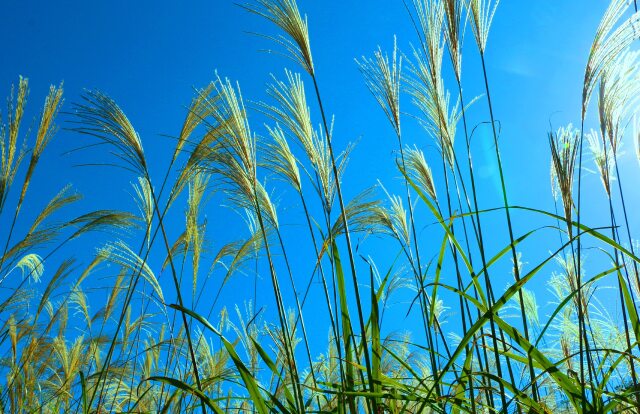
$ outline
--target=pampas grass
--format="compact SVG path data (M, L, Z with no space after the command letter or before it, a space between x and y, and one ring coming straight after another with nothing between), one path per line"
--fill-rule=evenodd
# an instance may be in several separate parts
M486 60L492 23L500 18L499 1L463 0L415 0L409 18L417 39L409 54L402 53L395 37L389 53L380 47L355 62L380 114L388 123L390 140L398 142L394 161L405 186L402 193L383 179L348 199L342 188L355 172L347 167L354 146L335 136L319 81L324 69L311 53L310 23L295 0L260 0L241 6L273 24L276 33L261 34L293 66L270 78L263 101L249 105L239 84L218 75L203 88L196 88L170 150L164 151L169 165L156 182L141 136L117 102L103 92L87 91L72 108L68 125L84 151L101 151L100 168L120 168L130 174L129 202L133 212L102 209L77 213L80 196L67 185L41 207L29 199L39 162L56 138L63 99L62 86L51 87L34 122L36 132L29 136L22 125L29 115L27 79L21 78L9 94L9 105L0 130L0 215L9 226L0 236L5 245L0 261L0 371L0 412L216 412L456 413L465 412L598 413L630 411L637 407L640 327L637 304L639 289L637 246L618 166L629 138L640 148L636 122L639 62L632 45L637 36L638 15L630 13L630 2L613 0L604 15L587 58L580 107L574 112L582 127L565 126L548 133L554 212L509 204ZM500 178L500 198L479 207L469 128L488 116ZM480 59L484 96L465 100L463 93L467 31L471 30ZM610 212L605 224L581 211L581 192L605 195ZM235 241L213 231L223 208L236 212L242 225ZM586 138L602 187L591 188L582 181L582 144ZM416 122L435 145L408 145L403 141L410 122ZM492 214L505 216L493 231L508 234L508 243L498 246L483 235ZM597 95L597 129L584 133L593 94ZM70 244L80 242L92 254L88 263L76 258ZM226 304L230 287L242 286L244 303ZM376 255L367 253L368 238L373 236L385 245ZM544 241L545 253L529 248L533 240ZM495 285L503 272L511 281L502 289ZM466 102L487 105L470 114ZM442 64L447 52L452 65Z

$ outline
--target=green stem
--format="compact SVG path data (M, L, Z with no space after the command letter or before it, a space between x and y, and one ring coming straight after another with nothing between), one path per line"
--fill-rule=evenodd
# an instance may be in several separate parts
M412 235L416 257L417 265L417 270L414 266L414 276L416 284L416 288L418 293L422 319L429 346L433 350L434 341L429 320L429 315L425 301L429 300L423 289L423 280L418 241L414 217L413 205L409 189L408 181L405 179L406 196L408 205L411 228L410 230ZM400 150L401 160L403 170L407 171L406 167L402 137L400 130L396 130L398 142ZM436 375L438 366L433 352L429 352L432 366L432 372ZM440 387L436 388L439 397L442 393ZM413 261L411 257L412 253L409 249L408 255L410 261Z
M584 365L585 355L586 352L587 363L589 367L590 387L594 396L593 380L591 374L591 359L589 343L585 321L586 315L586 311L583 307L582 276L581 255L581 250L582 238L578 236L577 241L576 251L574 251L573 242L571 246L574 263L574 270L576 274L578 290L577 295L578 304L579 334L579 352L582 407L584 413L587 408ZM583 147L584 135L584 110L581 122L579 146L578 165L577 211L576 218L578 229L580 228L582 216L581 205L581 192ZM571 223L567 223L569 232L571 235ZM585 101L581 107L585 109Z
M339 334L334 315L331 305L331 301L324 271L321 261L321 257L318 249L309 211L301 189L298 189L302 204L315 253L317 262L316 266L319 270L328 311L333 334L337 341L339 337ZM335 346L338 354L339 365L341 378L344 379L344 372L342 362L341 350L339 346ZM303 307L315 273L315 268L302 301L302 305ZM310 369L314 369L312 365Z
M171 251L171 247L168 240L164 226L163 217L158 208L157 200L148 172L145 171L145 179L148 180L154 204L154 209L158 218L161 232L167 253L176 290L177 299L181 309L185 309L182 297L180 286ZM185 311L181 311L182 320L187 340L189 351L193 366L193 371L198 391L202 391L202 387L196 358L191 338L191 334ZM201 404L203 414L206 414L205 404Z
M291 341L290 332L286 317L286 314L276 273L272 258L271 252L258 196L256 181L255 175L252 180L253 182L254 204L266 251L274 293L280 321L284 343L286 357L286 361L292 377L294 394L297 399L297 412L304 413L304 404L302 392L300 388L300 382Z
M514 241L513 230L503 170L500 154L491 98L486 67L484 54L482 51L480 54L489 111L494 141L494 145L497 162L506 217L513 262L514 266L514 274L517 284L520 280L520 274L517 255ZM532 383L533 401L538 402L538 390L536 378L531 352L527 349L527 353L529 373ZM527 321L522 290L518 290L518 296L525 339L529 341L528 321Z
M369 390L374 391L374 385L370 357L367 345L367 339L363 314L361 306L361 298L359 290L354 256L352 246L350 233L341 189L340 178L333 149L332 140L325 113L320 93L316 76L311 74L317 99L322 118L332 165L332 168L335 181L337 194L344 228L346 241L354 288L354 292L357 305L357 309L361 332L362 340L362 346L367 370L369 385ZM373 403L374 412L377 412L376 404L374 399Z
M461 78L456 73L456 78L462 114L463 125L465 136L465 141L467 152L467 157L472 194L473 206L473 211L476 219L477 227L473 226L476 231L476 237L481 258L481 262L485 271L485 284L490 283L484 246L480 214L478 209L478 205L476 185L472 159L472 155L466 117L466 112L462 90ZM481 330L480 335L485 361L488 366L488 354L484 331ZM486 387L487 398L490 408L493 408L493 400L491 393L492 388L488 385L489 381L483 377ZM480 367L482 371L482 363L479 357ZM494 323L491 316L490 324ZM480 313L477 309L478 317L480 317Z

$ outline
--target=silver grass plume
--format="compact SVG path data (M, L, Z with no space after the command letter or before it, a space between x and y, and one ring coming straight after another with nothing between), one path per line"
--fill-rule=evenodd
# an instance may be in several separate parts
M223 145L227 154L237 160L238 173L245 175L245 179L252 184L256 181L256 139L251 130L239 85L234 88L229 79L222 79L218 77L214 85L219 101L212 109L212 114L217 124L209 131L215 135L215 139Z
M423 125L435 139L450 165L453 165L455 132L457 123L461 116L458 102L450 109L450 94L446 90L442 73L442 65L445 47L444 31L445 25L445 14L442 2L434 0L415 0L414 4L422 33L421 53L414 48L413 53L416 63L410 62L410 70L412 77L408 79L408 88L414 103L423 114L428 122L420 121Z
M307 102L304 83L301 78L300 74L285 70L286 82L279 80L272 76L274 83L267 86L267 93L274 98L278 105L274 105L262 104L268 115L290 132L293 136L300 143L311 163L315 162L316 155L313 141L314 129L312 125L310 111Z
M82 97L85 104L74 104L75 114L79 121L73 121L81 126L74 129L81 133L93 136L111 145L119 151L115 155L127 164L128 168L141 175L146 175L147 170L145 157L140 137L125 114L113 99L98 91L87 91Z
M382 109L398 135L401 131L400 122L400 104L399 100L400 94L402 63L402 56L398 57L397 45L395 35L391 60L389 60L389 56L383 53L380 47L374 54L373 58L362 57L361 61L356 61L363 76L367 87Z
M289 146L282 128L278 124L274 128L266 127L273 141L266 144L265 152L266 156L263 162L266 167L281 177L291 185L299 192L302 190L302 183L298 166L298 162L295 156L292 152Z
M201 256L205 239L206 221L203 225L199 223L199 218L204 196L207 194L209 178L211 178L206 172L202 171L195 174L188 188L187 208L186 217L186 241L192 253L192 294L195 298Z
M409 80L409 91L413 97L412 101L424 116L424 118L418 118L419 123L432 135L450 166L454 164L454 147L457 125L462 116L462 112L458 101L452 106L449 92L445 90L444 81L440 75L433 75L433 65L418 52L414 50L414 55L417 61L417 65L409 65L415 78Z
M186 143L188 143L191 136L194 131L211 113L215 99L211 95L214 90L214 83L210 83L204 88L196 90L196 96L192 99L191 103L187 109L187 113L180 132L173 156L173 160L175 160L183 149Z
M314 75L314 66L310 46L308 23L306 16L301 15L295 0L256 0L254 4L246 4L242 6L252 12L265 18L273 23L286 33L288 37L282 35L274 36L265 36L284 48L288 57L299 64L312 76Z
M372 198L373 188L369 188L362 191L349 201L345 207L345 212L349 225L349 230L356 233L361 232L366 234L370 234L380 232L380 224L376 216L376 212L380 204L378 200ZM339 235L344 234L344 221L338 216L331 227L331 236L336 239ZM332 237L328 237L326 242L329 243Z
M375 218L381 228L387 233L399 241L404 248L410 247L410 236L407 218L407 213L403 205L402 198L396 195L389 194L385 187L379 181L379 184L387 196L389 203L389 207L378 205L374 210Z
M621 53L636 39L640 36L640 13L635 13L615 28L616 24L620 21L631 4L630 0L612 0L599 25L594 40L590 49L589 55L585 69L582 98L582 119L586 115L588 104L593 91L603 71L607 70L613 65L616 58Z
M598 173L600 177L607 195L611 197L611 182L614 178L613 175L615 163L612 147L601 137L600 133L592 130L591 132L586 135L590 150L594 158Z
M155 275L145 260L132 250L122 241L111 242L99 249L97 255L101 260L110 262L119 266L131 272L139 272L144 279L151 286L159 300L164 304L164 298L162 289Z
M23 278L26 277L35 282L39 282L44 272L43 260L39 255L31 253L24 256L17 263L14 268L22 271Z
M437 197L435 185L433 178L431 169L427 163L423 152L417 146L405 148L405 153L407 170L405 173L410 176L417 186L424 191L432 200L437 201Z
M45 99L37 132L35 144L33 148L31 158L26 175L25 181L21 191L20 200L20 205L24 199L36 165L57 130L54 120L58 113L63 101L62 97L63 93L62 84L58 87L50 86L49 93Z
M452 66L457 78L461 80L462 74L462 50L464 38L466 30L466 25L469 14L463 17L465 9L465 4L464 0L442 0L445 13L445 39L451 55Z
M551 149L552 163L557 184L563 204L565 218L570 238L572 237L572 228L573 190L574 172L575 172L580 132L570 124L568 126L559 128L555 133L550 132L548 137Z
M222 80L219 76L214 85L217 101L210 112L216 123L210 127L209 132L212 136L212 140L221 146L220 150L210 154L209 159L212 172L220 174L231 188L228 192L229 197L233 204L240 209L248 208L254 211L259 208L271 225L278 227L277 216L269 195L261 182L257 179L256 138L251 130L239 85L234 88L228 79Z
M313 143L314 147L314 152L316 156L315 161L312 166L314 171L318 175L319 185L316 189L325 202L327 211L331 212L337 191L337 187L335 181L335 176L332 169L333 165L331 158L331 154L327 138L320 128L314 135ZM346 168L349 155L353 148L353 145L349 145L342 153L338 155L336 160L338 176L341 178Z
M481 54L485 53L490 28L498 5L500 0L496 0L492 5L492 0L468 0L467 8L468 8L470 14L472 25L472 29L476 42Z
M20 76L16 95L15 88L12 86L10 98L8 101L7 118L6 124L0 117L0 210L1 212L5 202L19 166L24 156L24 150L18 150L18 137L28 93L28 80Z
M550 186L552 195L554 202L557 201L560 196L560 192L559 190L558 183L555 171L555 167L553 159L553 155L549 164L550 166Z
M140 212L141 217L145 223L146 231L145 237L147 241L147 247L150 243L150 237L152 226L152 222L154 215L154 202L152 194L150 181L143 177L138 177L138 184L132 184L135 194L134 200Z
M638 71L640 53L628 51L622 53L611 66L602 71L599 87L598 100L598 112L602 139L607 141L613 153L612 158L617 157L620 143L626 126L631 117L637 111L636 106L640 98L640 71Z

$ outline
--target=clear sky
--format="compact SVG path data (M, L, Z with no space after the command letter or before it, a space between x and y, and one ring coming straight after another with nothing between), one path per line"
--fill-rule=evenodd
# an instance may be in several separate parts
M246 101L267 100L264 90L271 73L282 78L285 66L299 72L300 68L275 54L260 53L264 49L276 49L273 44L247 32L272 33L272 27L228 0L160 1L31 1L3 0L0 4L0 37L2 41L0 71L0 95L6 96L20 74L30 79L30 116L35 116L49 85L64 82L66 111L79 99L83 88L99 89L117 100L141 135L158 186L171 155L173 141L165 135L177 136L194 88L206 85L216 73L240 82ZM578 123L583 70L595 29L608 2L601 0L503 0L499 6L489 38L487 59L496 116L502 124L501 147L511 203L552 210L547 132L569 122ZM335 146L343 149L349 141L358 143L351 158L344 185L347 198L381 180L391 192L403 190L393 160L396 143L393 132L362 80L353 58L371 55L378 45L388 49L397 35L399 48L408 53L416 39L401 0L341 1L299 0L300 8L309 18L312 51L327 111L335 115ZM85 196L82 207L121 208L135 211L130 199L132 176L108 167L76 168L72 166L109 156L96 150L66 153L83 145L85 137L62 128L49 149L34 182L28 218L69 181ZM482 207L500 206L492 144L486 127L480 126L472 144L480 186ZM234 213L216 206L222 199L214 197L207 211L212 241L216 246L247 233ZM463 63L463 81L466 97L483 94L478 56L469 30ZM587 173L585 182L591 193L585 204L588 221L595 226L607 224L605 197L596 175ZM622 173L631 177L626 183L629 206L638 202L638 167L630 141L621 160ZM433 141L405 115L406 142L422 147L434 164L437 160ZM393 258L378 240L370 240L361 253L373 255L382 270ZM307 238L300 215L283 222L291 245ZM300 210L289 190L276 185L275 193L280 199L281 218L288 210ZM488 120L485 100L481 99L468 111L475 124ZM242 290L248 283L245 277L227 292L228 305L248 297ZM486 230L496 246L506 244L505 227L494 228L490 219ZM550 248L543 236L529 246L535 253L523 261L532 262ZM540 224L515 213L517 234ZM76 251L85 261L90 252L87 242ZM407 96L403 96L402 110L415 114ZM425 226L431 221L425 208L418 208ZM70 115L62 114L58 124L67 129ZM174 237L183 224L178 213ZM296 258L294 265L304 268L304 258ZM421 232L428 244L430 226ZM261 134L264 130L258 121L252 126ZM638 229L637 218L632 221L632 229ZM543 283L535 289L543 294Z

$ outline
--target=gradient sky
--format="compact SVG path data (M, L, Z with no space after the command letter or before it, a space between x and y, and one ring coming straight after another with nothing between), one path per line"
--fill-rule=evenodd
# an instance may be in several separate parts
M301 70L278 55L259 52L276 46L247 32L274 33L267 23L227 0L163 1L31 1L3 0L0 4L0 37L3 41L0 69L0 95L6 96L20 74L30 79L29 116L35 116L49 85L64 82L66 111L79 99L83 89L99 89L114 98L125 111L143 139L157 186L169 161L173 145L171 137L178 134L194 87L205 86L216 74L239 81L246 101L267 100L264 91L272 73L281 78L285 67ZM593 35L607 2L602 0L502 1L494 20L486 56L496 116L502 124L501 147L510 202L553 211L549 174L548 130L571 122L578 123L583 69ZM335 146L343 149L348 142L356 142L344 186L347 199L379 180L393 193L403 190L393 160L396 143L393 131L363 83L354 58L371 55L378 45L388 50L397 34L399 48L409 54L411 44L417 42L402 1L339 2L300 0L300 9L308 15L312 50L326 109L335 116ZM66 153L85 144L87 138L62 128L45 156L35 179L24 220L34 215L67 182L86 196L78 210L92 207L133 209L130 174L107 167L73 167L89 160L106 162L109 156L96 150ZM501 205L489 128L480 126L472 143L479 182L481 206L486 208ZM214 206L223 199L214 197L206 213L214 246L246 234L240 219L232 212ZM287 211L299 209L290 191L277 184L275 193L280 199L281 216L289 243L308 243L301 216L287 216ZM477 52L469 30L463 62L464 92L468 98L484 94ZM608 224L605 198L597 175L586 173L585 183L590 192L585 203L587 222L595 226ZM422 148L434 164L438 159L433 141L405 115L405 140ZM522 260L532 263L557 243L557 236L549 232L530 244ZM362 254L372 254L383 270L394 260L383 242L373 239L364 244ZM500 216L487 220L487 233L496 247L505 245L507 235ZM632 143L628 143L620 162L623 176L639 176ZM440 236L433 238L426 209L421 206L422 237L435 255ZM249 278L240 278L226 294L227 304L242 302ZM474 125L489 119L483 97L468 110ZM540 224L529 216L515 213L517 235ZM629 205L637 205L639 194L633 177L625 182ZM85 263L93 248L90 238L74 251ZM416 114L407 96L403 96L402 110ZM68 129L71 116L63 113L58 123ZM177 236L183 223L178 213L173 232ZM295 258L294 265L305 269L305 257ZM546 290L542 282L534 289L542 295ZM258 133L265 132L258 121L253 126ZM638 230L638 217L630 225ZM434 166L437 179L442 176Z

